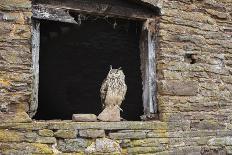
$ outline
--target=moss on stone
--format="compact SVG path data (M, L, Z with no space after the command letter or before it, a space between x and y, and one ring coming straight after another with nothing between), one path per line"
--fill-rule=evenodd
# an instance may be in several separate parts
M23 9L21 10L26 9L30 9L31 7L31 1L27 0L1 0L0 3L0 9L5 10L14 10Z
M54 135L55 137L67 139L72 139L77 137L77 131L75 130L59 130L55 132Z
M18 132L6 130L0 130L0 141L3 142L19 142L23 140L24 136Z
M25 123L33 121L31 119L26 112L17 112L13 114L9 114L1 115L0 113L0 118L2 123Z
M43 130L39 130L38 134L41 136L48 137L52 137L54 134L52 130L46 129L41 129Z
M35 153L46 154L53 154L53 152L52 148L45 144L35 143L30 144L36 149Z

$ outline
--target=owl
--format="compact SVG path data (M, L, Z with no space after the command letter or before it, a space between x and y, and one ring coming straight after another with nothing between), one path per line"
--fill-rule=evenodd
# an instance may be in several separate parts
M127 90L127 86L125 83L125 76L121 68L116 69L112 69L112 65L110 68L110 70L107 76L103 82L100 91L101 101L103 108L117 106L121 111L120 107L125 97Z

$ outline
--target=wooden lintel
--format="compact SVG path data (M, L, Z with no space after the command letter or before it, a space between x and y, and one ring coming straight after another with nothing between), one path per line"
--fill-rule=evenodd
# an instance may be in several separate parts
M113 0L109 1L103 0L74 0L65 0L67 1L59 0L36 0L33 9L36 10L36 5L42 5L46 8L51 8L48 10L67 10L74 11L79 13L96 14L96 15L111 16L123 18L135 19L138 20L146 20L146 19L155 17L157 14L154 10L136 4L130 3L120 0Z
M68 12L68 10L57 8L53 8L42 5L34 5L33 8L33 18L39 19L43 19L57 21L69 23L72 23L77 24L77 22L73 19L75 18L71 16Z

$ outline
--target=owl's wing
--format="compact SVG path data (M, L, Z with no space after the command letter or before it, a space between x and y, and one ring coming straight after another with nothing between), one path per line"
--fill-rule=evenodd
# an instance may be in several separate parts
M127 90L127 86L128 85L124 84L124 88L122 90L123 101L125 98L125 97Z
M105 105L105 100L107 92L107 87L108 89L107 84L107 83L106 79L105 79L102 84L100 91L101 103L103 104L103 108L105 107L104 103Z

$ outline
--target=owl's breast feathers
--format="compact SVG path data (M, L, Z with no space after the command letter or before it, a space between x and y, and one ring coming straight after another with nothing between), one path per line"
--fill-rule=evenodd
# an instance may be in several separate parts
M105 79L103 82L101 89L101 98L103 106L103 107L110 106L116 106L114 105L120 106L125 98L126 90L127 92L127 87L124 80L123 79L119 79L115 78L116 79Z

